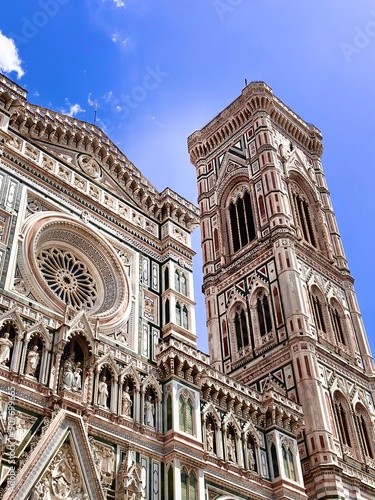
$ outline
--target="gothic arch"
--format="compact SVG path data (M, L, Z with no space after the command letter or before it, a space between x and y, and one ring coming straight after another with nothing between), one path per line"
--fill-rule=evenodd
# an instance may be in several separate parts
M292 171L288 181L288 185L290 196L292 213L294 225L296 229L298 238L308 244L322 251L327 255L328 253L327 248L328 246L327 235L324 227L317 197L309 183L299 173Z
M251 324L248 312L248 307L245 299L240 296L233 296L232 303L229 307L227 316L228 318L228 324L229 334L231 338L231 345L236 347L236 354L240 355L243 351L250 352L253 342Z
M316 329L317 334L325 338L330 338L331 337L331 332L329 328L330 322L329 317L328 306L326 298L320 287L314 282L308 289L311 312L314 322ZM333 339L331 339L331 343Z
M344 393L339 390L335 390L333 393L333 404L334 414L340 440L344 453L356 457L358 453L358 447L352 414L352 410L350 402L347 398Z
M270 345L276 339L275 334L275 330L273 310L273 303L269 288L259 280L255 286L249 298L250 313L251 317L251 322L253 330L255 350L258 352L263 348Z
M221 230L220 232L223 236L224 246L223 250L225 255L229 256L239 251L256 239L257 233L256 228L257 226L255 209L256 205L248 176L244 175L243 171L234 170L226 177L225 182L221 190L218 194L217 200Z
M359 401L355 406L354 416L361 450L362 454L366 457L373 459L375 458L375 435L373 422L371 416L368 411L366 407Z
M134 387L137 392L140 392L141 384L141 380L139 375L133 363L126 367L120 372L119 377L119 382L121 386L128 377L133 383Z

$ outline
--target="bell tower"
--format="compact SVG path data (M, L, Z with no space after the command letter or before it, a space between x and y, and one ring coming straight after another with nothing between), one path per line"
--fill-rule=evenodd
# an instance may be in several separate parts
M284 396L303 404L306 427L299 443L306 488L309 498L349 498L353 475L358 481L358 490L366 499L366 482L375 480L374 389L374 365L343 248L321 162L322 136L317 128L305 122L274 95L271 88L262 82L253 82L245 87L240 96L206 126L189 137L188 144L192 163L196 167L201 225L205 301L210 355L213 367L262 392L269 382L277 384Z

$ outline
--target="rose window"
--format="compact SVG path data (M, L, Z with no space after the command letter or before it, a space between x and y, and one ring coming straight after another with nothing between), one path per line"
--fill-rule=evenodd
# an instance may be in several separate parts
M124 327L128 320L131 307L130 297L130 286L126 271L113 246L93 227L70 215L55 212L43 211L34 214L28 218L23 227L20 242L18 261L21 276L35 301L63 316L67 305L79 311L84 309L87 316L93 324L98 325L102 332L118 330Z
M93 277L84 262L75 257L72 252L64 251L57 248L43 249L37 256L37 260L40 271L50 288L63 302L70 305L75 308L86 306L88 309L93 307L98 294L96 285Z

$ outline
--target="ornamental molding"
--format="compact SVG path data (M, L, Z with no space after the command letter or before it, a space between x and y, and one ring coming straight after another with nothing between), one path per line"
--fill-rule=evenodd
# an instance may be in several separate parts
M275 126L279 128L283 133L294 140L303 150L320 157L323 151L321 132L315 127L307 123L275 96L271 88L263 82L252 82L243 89L240 96L204 127L188 137L188 149L192 163L196 164L199 160L210 157L222 147L228 146L227 141L237 139L251 123L254 118L260 114L269 116Z

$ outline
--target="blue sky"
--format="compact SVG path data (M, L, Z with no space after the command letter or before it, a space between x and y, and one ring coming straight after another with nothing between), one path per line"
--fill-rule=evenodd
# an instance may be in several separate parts
M0 69L29 91L29 100L39 105L66 112L91 123L94 118L94 103L97 103L97 123L159 190L170 187L191 201L196 202L195 172L189 161L186 144L187 136L205 124L240 94L246 80L265 80L272 88L274 93L305 120L312 123L322 131L324 139L323 163L346 253L373 352L375 352L375 330L374 299L370 283L375 281L373 258L375 241L374 173L375 167L374 134L375 100L375 1L363 0L352 2L330 0L311 2L295 0L193 0L183 2L161 0L2 0L2 17L0 21ZM207 351L204 311L200 285L201 281L199 232L195 231L194 244L197 253L195 270L199 347Z

